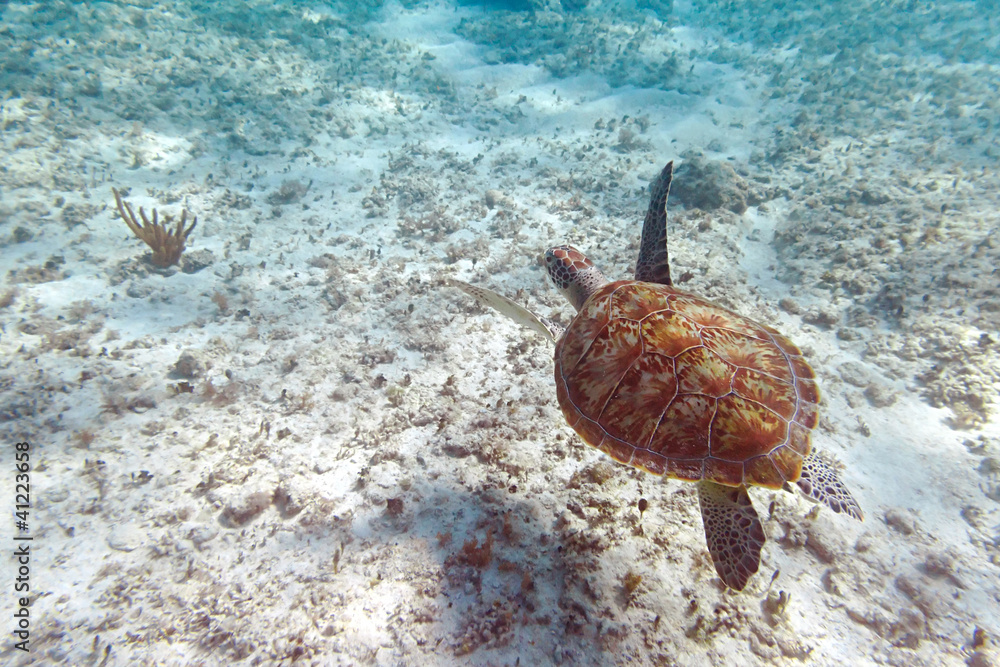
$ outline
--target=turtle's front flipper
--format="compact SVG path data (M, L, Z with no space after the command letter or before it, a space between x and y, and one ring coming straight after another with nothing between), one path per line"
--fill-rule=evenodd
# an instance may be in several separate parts
M838 513L845 513L859 520L863 520L863 514L859 506L846 487L839 478L835 469L820 458L814 451L803 459L802 472L797 484L803 493L808 497L825 504Z
M752 504L745 486L729 487L707 481L700 481L698 485L700 502L707 543L718 575L728 587L738 591L743 589L751 575L758 571L761 550L765 542L765 536L762 525Z
M561 336L563 328L552 322L535 314L508 298L493 291L454 279L446 279L446 284L460 289L472 296L481 303L492 308L520 324L541 334L554 341Z
M635 273L635 280L671 285L668 251L666 209L666 205L672 178L673 163L671 160L662 170L654 185L643 227L639 253Z

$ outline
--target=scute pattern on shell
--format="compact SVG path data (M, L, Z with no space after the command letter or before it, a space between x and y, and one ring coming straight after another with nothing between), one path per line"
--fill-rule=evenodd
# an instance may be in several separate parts
M819 396L813 372L793 342L769 328L710 302L663 285L620 280L602 287L587 301L557 345L555 373L559 403L569 424L585 441L619 461L654 473L691 481L708 480L729 486L754 485L776 488L799 478L803 458L810 452L809 431L816 425Z

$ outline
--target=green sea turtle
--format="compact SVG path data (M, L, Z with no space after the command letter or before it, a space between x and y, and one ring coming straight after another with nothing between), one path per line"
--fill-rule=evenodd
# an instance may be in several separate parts
M583 253L565 244L547 250L545 260L550 278L578 312L566 330L497 293L458 281L449 281L483 303L555 341L555 378L558 400L567 422L587 443L621 462L659 475L697 483L707 544L719 577L731 589L742 590L759 565L765 534L746 487L788 488L793 482L810 498L860 520L863 513L832 467L811 451L810 432L817 423L819 395L813 372L796 345L774 329L671 286L667 247L666 204L672 177L672 162L665 166L655 183L645 220L634 279L610 282Z

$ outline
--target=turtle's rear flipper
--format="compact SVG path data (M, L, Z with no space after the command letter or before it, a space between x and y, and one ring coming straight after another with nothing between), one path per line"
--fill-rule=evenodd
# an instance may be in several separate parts
M445 279L446 284L460 289L473 297L482 304L490 307L518 323L543 335L554 341L561 336L563 329L558 325L533 313L510 299L491 290L473 285L454 279Z
M729 487L703 480L698 484L700 504L707 542L717 573L728 587L738 591L744 588L748 580L759 568L761 550L765 542L765 535L761 523L749 497L745 486Z
M811 499L824 503L837 513L844 513L863 521L863 512L849 491L839 478L835 469L814 453L810 453L803 461L801 476L796 483L804 494Z

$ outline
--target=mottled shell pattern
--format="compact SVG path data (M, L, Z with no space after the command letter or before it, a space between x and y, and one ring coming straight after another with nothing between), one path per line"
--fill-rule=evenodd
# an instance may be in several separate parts
M727 486L754 485L777 488L800 477L803 457L810 453L810 430L816 425L819 396L813 372L794 343L774 330L706 300L660 284L620 280L601 287L585 303L560 340L555 355L555 376L560 406L569 424L586 442L617 460L655 474L691 481L708 480Z

